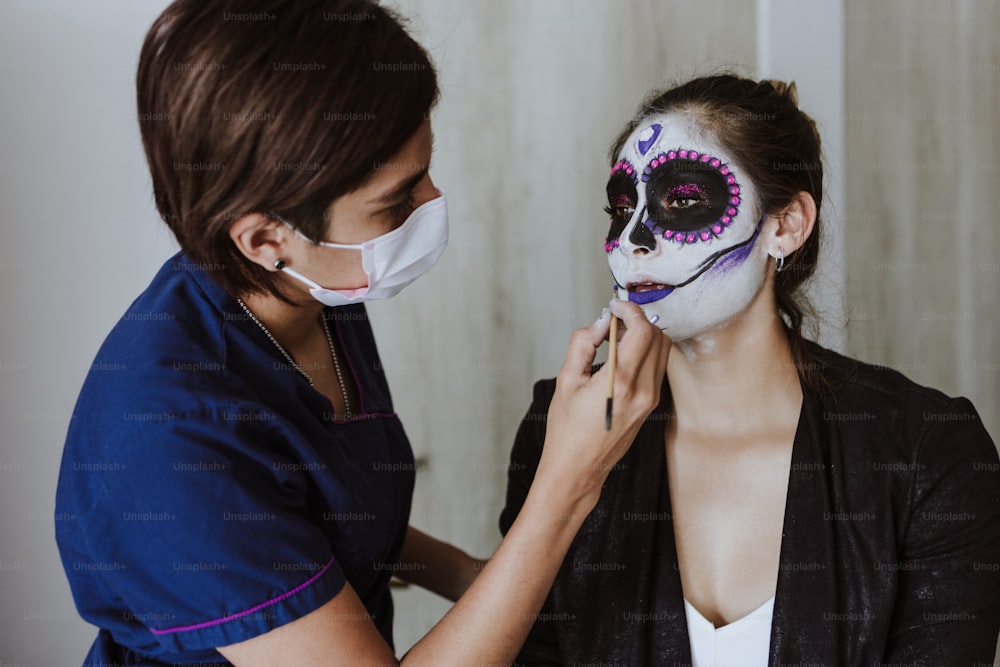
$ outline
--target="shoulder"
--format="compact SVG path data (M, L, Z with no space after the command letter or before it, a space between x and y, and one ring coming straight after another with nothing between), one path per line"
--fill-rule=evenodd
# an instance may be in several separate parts
M237 318L223 307L224 300L236 304L209 276L207 271L198 269L180 252L163 265L150 283L128 308L107 336L98 354L98 358L114 358L122 362L131 361L136 365L148 366L151 354L187 356L191 355L220 356L222 352L222 333L227 323Z
M821 419L830 429L858 434L867 433L869 443L905 443L907 449L920 449L924 443L948 441L952 450L977 451L981 455L995 455L995 448L975 408L967 398L950 396L940 390L917 383L890 366L867 363L850 358L815 344L810 344L821 368L817 369L829 386L828 392L809 392L821 407Z
M875 401L877 405L908 406L912 408L943 409L967 399L951 397L939 390L917 383L890 366L864 362L844 355L814 343L808 343L812 356L816 361L813 370L818 371L829 387L828 392L817 392L829 404L869 401Z
M249 337L255 332L238 318L238 304L207 276L207 271L191 264L181 253L167 261L148 286L128 308L105 339L90 367L78 398L71 425L69 442L83 431L98 433L120 433L157 423L175 422L185 415L225 422L220 416L259 403L259 393L244 377L258 366L273 365L273 359L253 352Z

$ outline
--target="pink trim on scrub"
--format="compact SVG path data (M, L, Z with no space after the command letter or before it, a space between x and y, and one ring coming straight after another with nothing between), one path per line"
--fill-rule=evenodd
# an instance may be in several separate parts
M161 629L148 628L153 635L162 635L179 632L203 629L245 616L277 603L295 594L311 585L321 577L330 567L334 561L334 557L332 556L323 568L311 577L296 587L272 599L246 610L217 619L192 625Z

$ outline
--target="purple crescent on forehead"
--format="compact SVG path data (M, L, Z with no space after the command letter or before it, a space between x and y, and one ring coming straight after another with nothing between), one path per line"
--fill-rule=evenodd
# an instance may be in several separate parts
M642 157L649 151L658 138L662 128L661 124L654 123L643 131L640 135L636 143L636 147Z

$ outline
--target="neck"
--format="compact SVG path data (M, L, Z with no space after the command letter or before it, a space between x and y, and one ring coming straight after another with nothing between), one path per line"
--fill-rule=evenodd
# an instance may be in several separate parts
M693 338L676 342L669 358L667 370L677 428L724 439L735 433L766 432L791 420L797 420L803 396L789 342L774 304L771 300L751 308L732 321L714 330Z
M324 305L312 299L301 303L288 303L270 294L255 293L241 297L246 305L285 349L290 351L300 349L316 334L318 319Z

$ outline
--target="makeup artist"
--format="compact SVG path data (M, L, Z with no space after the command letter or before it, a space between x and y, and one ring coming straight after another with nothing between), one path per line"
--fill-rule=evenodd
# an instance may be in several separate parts
M445 197L431 180L432 126L427 119L438 95L435 68L391 12L367 0L178 0L153 24L142 47L137 76L138 110L157 208L181 247L129 308L104 342L79 396L65 445L55 511L76 519L57 522L57 542L78 610L99 631L85 665L395 665L389 578L404 560L400 575L458 601L451 612L404 657L401 664L463 665L508 663L515 656L582 521L596 504L605 478L657 401L670 344L634 304L616 303L610 310L622 319L612 429L604 430L607 371L589 372L596 350L609 335L610 314L573 334L547 419L546 451L518 519L487 564L407 526L415 471L411 449L390 397L363 302L391 297L435 265L449 236ZM385 71L372 63L411 63L405 71ZM245 12L258 12L268 20L228 20Z

